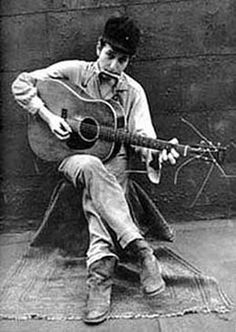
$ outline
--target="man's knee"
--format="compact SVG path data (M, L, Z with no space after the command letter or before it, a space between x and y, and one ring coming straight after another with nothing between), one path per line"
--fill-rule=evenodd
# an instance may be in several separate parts
M102 162L98 157L90 155L82 155L78 156L75 157L78 157L79 166L81 170L85 171L89 170L90 171L96 170L102 167L103 169L103 165Z
M76 185L78 180L78 177L87 177L97 173L99 169L103 168L104 167L100 159L95 156L87 155L74 155L69 157L60 165L59 170L64 173L65 176Z

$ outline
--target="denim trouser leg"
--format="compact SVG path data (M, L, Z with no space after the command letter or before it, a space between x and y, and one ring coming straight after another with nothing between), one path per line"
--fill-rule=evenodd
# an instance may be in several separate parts
M109 230L110 229L113 231L119 244L124 248L132 241L136 239L142 239L142 236L133 221L125 197L124 191L114 175L110 173L100 160L96 157L88 155L75 155L65 159L60 166L59 170L76 186L78 182L83 188L83 207L85 215L88 221L88 225L90 237L90 245L87 253L88 259L88 265L97 260L109 255L115 255L113 250L114 246Z

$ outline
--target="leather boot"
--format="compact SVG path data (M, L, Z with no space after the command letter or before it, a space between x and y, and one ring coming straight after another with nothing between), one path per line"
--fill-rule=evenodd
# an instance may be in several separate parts
M161 275L161 270L158 262L151 248L145 240L141 239L139 240L135 240L129 244L129 249L137 256L140 268L140 280L144 293L149 296L154 296L160 293L165 290L165 283Z
M95 262L88 268L87 287L88 291L87 298L85 314L84 313L83 321L88 324L97 324L102 322L107 319L110 311L111 294L112 286L112 277L114 270L116 261L116 257L105 257Z

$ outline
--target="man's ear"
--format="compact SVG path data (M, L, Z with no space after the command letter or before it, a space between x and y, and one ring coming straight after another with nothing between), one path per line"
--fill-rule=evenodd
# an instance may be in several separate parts
M99 57L100 54L102 49L101 36L98 40L96 47L96 55Z

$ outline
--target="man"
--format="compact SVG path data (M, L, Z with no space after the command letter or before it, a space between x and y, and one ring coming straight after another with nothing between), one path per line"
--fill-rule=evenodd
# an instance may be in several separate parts
M90 242L87 254L87 264L88 272L87 281L88 293L84 318L84 322L93 324L103 322L109 314L113 271L118 258L115 248L115 241L122 249L133 251L138 257L140 264L140 280L144 293L149 296L157 295L165 289L165 283L161 276L160 266L149 245L144 239L132 219L125 196L128 177L127 176L128 158L126 149L123 145L117 155L112 159L104 163L97 157L85 154L78 154L65 158L59 166L59 171L76 186L83 187L83 208L88 224ZM155 138L156 136L151 120L147 99L144 91L140 84L124 73L130 59L135 53L139 42L140 32L133 20L127 17L112 17L106 22L103 34L99 39L96 50L98 58L96 62L90 62L75 60L59 62L47 68L20 74L13 84L12 89L16 101L33 116L39 115L48 125L51 131L61 140L67 140L71 133L71 128L63 118L52 113L38 96L36 86L37 80L50 78L65 79L85 90L92 98L108 100L113 99L119 102L124 110L127 128L130 132ZM150 180L157 183L159 179L158 175L150 166L153 156L152 151L139 147L138 151L146 164ZM177 152L173 149L168 153L164 150L159 156L159 163L168 160L173 164L178 156Z

